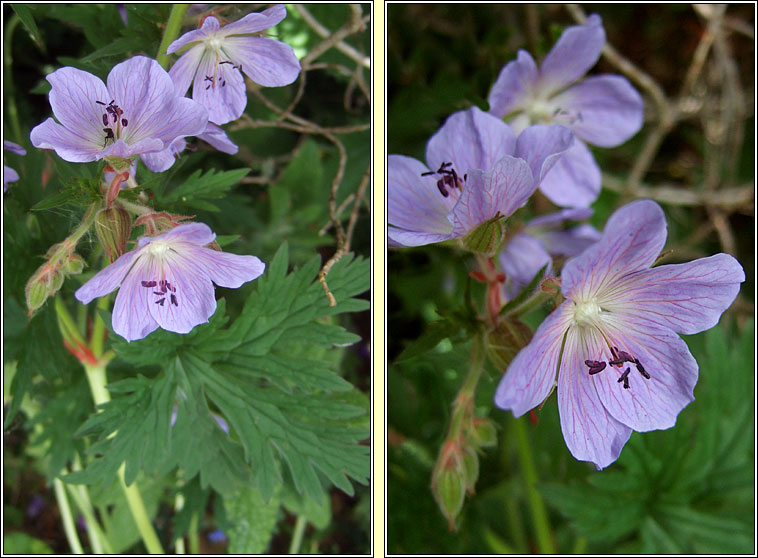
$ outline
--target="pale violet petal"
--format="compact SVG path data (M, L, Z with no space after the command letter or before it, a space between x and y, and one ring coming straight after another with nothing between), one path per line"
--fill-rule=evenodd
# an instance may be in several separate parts
M625 275L650 267L660 254L666 240L667 228L665 216L659 205L651 200L641 200L625 205L613 213L607 222L602 236L599 241L577 256L568 260L562 270L562 291L565 296L573 300L585 301L598 296Z
M527 201L537 188L528 165L523 159L506 156L495 164L490 172L484 173L478 170L471 171L456 204L448 218L453 225L453 235L462 236L480 224L494 217L498 214L507 218Z
M605 42L605 34L600 17L594 14L589 16L584 24L566 28L554 46L545 58L540 67L540 75L538 87L545 95L549 95L578 80L597 62Z
M606 410L596 390L593 378L589 374L584 360L591 359L596 352L597 339L582 334L585 329L575 326L568 331L557 385L558 405L562 432L568 448L577 460L593 462L598 469L604 469L618 458L623 447L630 437L632 429L618 421Z
M26 155L26 150L21 146L13 142L7 140L3 140L3 149L9 151L18 155Z
M557 230L542 232L537 235L545 248L551 255L570 257L578 255L599 240L602 235L599 231L589 224L583 224L567 230Z
M525 160L529 165L536 183L541 182L544 177L561 159L574 142L574 136L570 130L562 126L556 125L535 125L527 127L518 137L516 144L516 156Z
M388 221L390 225L411 231L448 236L453 229L447 216L456 203L452 196L443 197L436 185L437 178L433 176L421 176L430 169L415 159L401 155L391 154L388 158Z
M284 43L264 37L246 36L232 36L224 39L222 49L227 55L229 60L241 68L244 73L257 84L268 87L284 86L293 83L299 76L301 69L301 65L292 47Z
M216 236L212 231L209 226L203 223L186 223L177 226L169 231L153 237L146 236L139 239L137 244L141 247L154 242L160 242L168 244L175 243L183 243L198 246L204 246L214 241Z
M169 46L167 49L167 55L175 52L184 46L193 42L204 41L208 39L216 33L220 27L218 20L214 16L210 16L205 19L201 28L196 30L189 31L173 42Z
M55 117L69 132L90 144L94 143L102 146L103 130L102 116L105 112L103 105L98 105L97 101L107 104L111 99L108 91L101 80L88 72L71 67L63 67L48 75L46 79L52 86L49 95L49 100Z
M87 304L96 298L104 296L110 293L119 287L126 276L141 254L141 250L137 249L123 254L117 260L100 271L75 292L75 298L84 304Z
M564 207L586 208L597 199L601 188L601 172L590 151L584 143L575 138L574 143L545 176L539 186L540 191L544 194L556 205Z
M514 298L536 275L545 266L545 275L550 275L552 271L552 259L538 239L528 234L520 233L512 237L499 256L501 268L506 277L506 293L509 298Z
M193 47L182 55L172 66L168 72L174 84L176 93L181 96L185 95L194 80L204 53L206 48L204 44L200 44Z
M145 165L153 172L163 172L169 169L174 163L179 154L186 148L186 140L183 138L176 138L168 148L157 152L143 153L140 156Z
M142 280L148 280L155 275L153 264L148 257L140 259L123 281L115 300L112 315L112 323L113 331L129 342L143 338L156 329L159 325L151 316L149 310L153 290L142 285Z
M548 397L555 382L563 339L570 325L571 315L571 302L565 302L546 318L538 328L529 344L520 351L513 360L498 385L495 396L495 403L499 408L512 411L515 417L519 417L541 404Z
M165 330L183 334L190 332L195 326L207 322L216 309L216 303L213 286L210 279L202 267L192 260L188 251L181 252L167 252L164 256L159 274L150 279L167 281L165 288L158 291L151 289L149 311L154 320Z
M591 144L606 147L612 147L623 143L639 131L642 125L644 109L642 98L625 77L614 75L591 76L553 98L552 102L573 117L568 125L578 137Z
M208 248L196 247L185 251L187 257L191 258L194 263L203 268L208 277L218 286L229 288L238 288L243 284L259 277L265 271L265 265L259 258L249 255L239 255L226 252L222 252Z
M232 142L223 129L209 121L204 132L198 136L198 138L208 143L218 150L228 154L236 154L238 151L238 146Z
M501 119L512 112L526 109L534 101L534 87L537 82L539 75L535 62L529 53L520 49L515 60L509 63L502 69L489 94L488 101L490 106L489 113Z
M210 51L206 51L201 60L193 85L193 99L208 110L208 121L220 125L238 119L244 111L247 101L246 89L242 76L238 70L227 64L218 64L215 55ZM205 131L205 127L192 135L198 135Z
M51 118L49 118L32 129L30 136L31 143L38 149L52 149L63 159L70 162L89 162L97 160L104 146L103 135L95 141L75 134L56 122Z
M568 208L552 213L540 216L533 219L526 225L526 229L533 230L536 228L547 227L558 225L564 221L577 221L587 219L592 216L593 212L592 208Z
M698 366L684 341L667 328L663 328L639 318L628 318L617 317L604 320L603 331L608 342L638 359L650 378L645 380L634 363L625 362L619 367L609 366L602 372L592 377L603 407L617 420L636 431L642 432L673 427L679 412L694 399L693 390L698 378ZM623 372L629 368L627 380L629 388L625 389L619 381Z
M388 241L388 245L395 247L411 247L425 245L433 243L442 242L454 238L452 233L443 234L437 233L431 233L403 230L391 226L387 228Z
M722 314L734 301L745 278L742 266L731 256L723 253L685 263L665 265L631 274L618 281L611 291L605 292L599 302L605 310L629 315L638 314L660 326L685 334L693 334L709 329L717 324Z
M259 13L251 13L240 19L224 26L221 31L224 36L250 34L259 32L269 28L281 22L287 16L286 7L282 4L278 4Z
M452 166L461 176L473 169L478 169L486 172L492 169L495 163L505 156L514 154L516 142L515 136L507 124L475 107L457 112L450 116L439 130L428 142L426 152L426 161L432 170L437 170L442 163L453 162Z

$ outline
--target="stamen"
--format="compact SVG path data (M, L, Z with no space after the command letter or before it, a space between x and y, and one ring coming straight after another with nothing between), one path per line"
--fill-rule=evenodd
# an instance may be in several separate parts
M155 303L160 305L163 306L165 301L165 298L161 298L160 300L156 300Z
M144 279L141 283L143 287L148 287L148 288L157 286L156 285L156 281L144 281Z
M95 102L98 104L105 106L106 104L103 102L96 100Z
M108 126L108 117L106 113L105 112L102 116L103 125L106 126Z
M623 385L624 389L629 389L629 384L628 375L630 371L631 370L628 366L622 375L621 375L617 381L620 384L623 380Z
M178 304L176 296L173 294L170 295L170 300L172 304L178 307Z
M639 372L645 379L650 379L651 377L649 373L647 372L639 361L636 357L633 361Z
M108 140L113 140L114 138L114 134L112 129L110 128L103 128L103 132L106 134L103 148L107 147Z
M589 374L592 375L596 374L602 371L606 368L606 363L602 361L585 360L585 365L589 367Z
M123 127L126 127L128 123L128 120L124 118L122 118L121 121Z

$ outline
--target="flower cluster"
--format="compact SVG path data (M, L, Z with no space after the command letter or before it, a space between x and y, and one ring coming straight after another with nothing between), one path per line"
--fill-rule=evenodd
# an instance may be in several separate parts
M678 334L692 334L713 327L734 300L746 276L736 259L724 253L685 264L654 266L666 241L666 220L662 209L654 201L642 200L621 207L609 219L602 234L587 223L563 229L563 222L587 220L600 190L600 171L587 145L610 147L621 144L642 128L643 99L625 78L615 75L582 76L597 62L606 40L600 17L592 14L584 24L567 28L539 67L525 50L501 70L489 94L489 113L473 108L452 114L426 145L426 164L401 154L388 156L388 246L409 247L458 239L461 246L478 254L479 269L469 275L487 285L482 323L487 347L508 356L493 362L507 369L496 391L495 404L518 417L544 403L556 386L561 425L568 448L575 457L604 468L617 459L631 432L671 428L678 414L692 399L699 367ZM531 308L549 291L562 300L529 341L513 308ZM522 223L511 217L539 189L554 204L567 208ZM544 269L541 288L532 293L521 292ZM506 301L519 300L504 311Z
M119 288L113 311L113 330L128 341L143 338L158 327L185 334L198 324L206 322L216 309L213 284L235 288L262 275L265 266L258 258L220 252L209 227L201 223L180 223L188 217L173 215L116 198L122 188L136 186L135 175L138 157L153 173L167 170L186 147L188 136L198 137L224 153L235 154L238 149L220 126L242 116L247 100L243 73L261 86L283 86L296 80L302 68L290 45L257 35L282 21L286 16L285 5L278 5L259 13L252 13L223 27L216 17L206 17L200 29L185 34L168 47L167 54L185 50L168 72L154 59L138 55L113 66L105 81L83 70L65 66L46 76L51 86L49 97L53 115L30 131L31 144L38 148L54 150L63 160L82 163L105 160L103 191L104 203L94 203L78 230L61 244L68 252L55 253L26 286L30 313L61 286L74 245L92 225L110 263L76 291L76 298L86 304ZM137 241L136 248L128 251L133 226L144 225L146 234ZM19 179L17 174L6 166L5 183ZM4 148L23 155L23 149L7 141ZM195 81L192 98L185 97L190 83ZM139 217L133 223L130 212Z

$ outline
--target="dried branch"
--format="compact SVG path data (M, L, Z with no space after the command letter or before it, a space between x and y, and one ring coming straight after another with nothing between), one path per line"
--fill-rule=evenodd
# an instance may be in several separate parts
M343 42L344 38L358 31L362 31L370 20L370 15L361 18L360 7L356 16L356 10L351 7L351 20L334 33L330 31L314 18L312 14L303 5L295 4L294 8L303 18L306 23L319 35L326 40L315 47L303 58L303 65L307 65L329 49L333 47L352 59L360 65L368 69L370 68L370 59L351 46Z

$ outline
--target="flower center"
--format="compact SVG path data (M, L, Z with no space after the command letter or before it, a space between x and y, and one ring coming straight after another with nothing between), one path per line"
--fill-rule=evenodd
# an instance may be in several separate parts
M574 316L573 316L575 324L585 327L590 326L597 326L599 321L602 310L595 300L589 300L575 304Z
M630 363L634 365L642 377L646 380L652 379L639 360L628 352L618 349L618 347L610 347L611 358L608 360L607 364L613 367L620 369L626 363ZM594 375L599 373L606 369L606 363L605 361L585 360L585 365L588 366L590 375ZM629 378L629 374L632 368L628 365L618 379L616 383L623 383L623 389L630 389Z
M176 287L174 286L168 281L164 279L158 280L141 280L141 287L152 289L154 288L158 290L153 291L153 295L157 298L153 301L163 307L164 304L168 295L170 303L178 307L178 301L176 293Z
M437 181L437 187L441 195L446 198L452 193L458 194L462 191L468 175L464 175L462 179L452 167L452 162L443 162L437 171L430 171L421 173L421 176L437 175L441 177Z
M112 143L121 137L122 129L128 125L128 120L123 117L124 112L119 106L115 104L115 100L111 100L109 104L96 100L96 104L103 105L105 111L102 115L102 119L104 127L103 131L105 135L103 149L107 146L110 141Z
M226 64L231 65L233 70L238 69L241 74L242 66L238 66L229 60L219 61L218 51L217 50L216 62L214 66L214 70L213 75L205 75L204 81L208 83L205 89L207 90L211 88L215 89L217 82L221 87L225 87L226 83L222 66Z
M571 126L579 122L583 122L581 111L574 111L563 108L549 101L538 99L532 103L526 111L528 117L531 124L545 123L550 124L557 124L567 126Z

